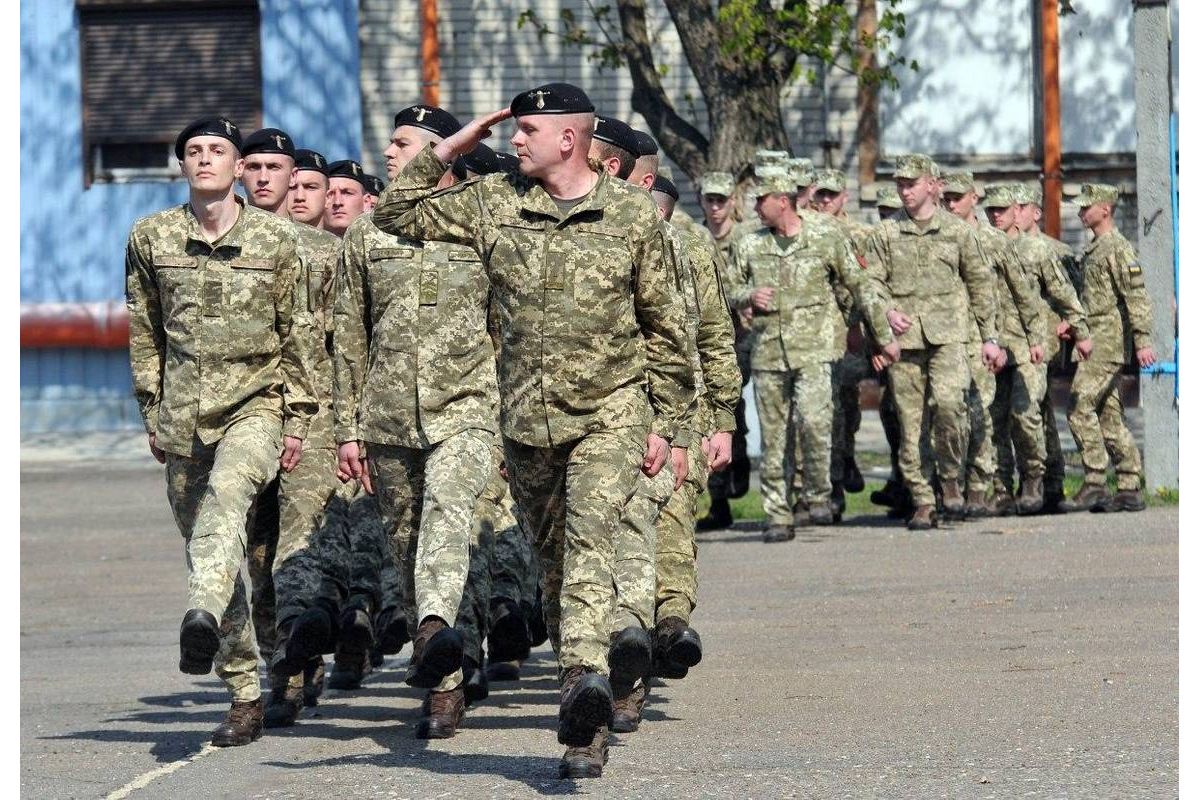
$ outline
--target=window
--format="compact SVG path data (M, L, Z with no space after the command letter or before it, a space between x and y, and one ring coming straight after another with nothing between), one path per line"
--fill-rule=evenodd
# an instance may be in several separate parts
M192 120L205 115L225 115L247 133L261 126L261 72L258 6L253 0L77 0L81 35L81 51L85 184L171 179L180 177L172 146L179 131Z

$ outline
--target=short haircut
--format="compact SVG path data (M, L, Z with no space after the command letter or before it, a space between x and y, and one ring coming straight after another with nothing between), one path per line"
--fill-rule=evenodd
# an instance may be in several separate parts
M599 158L605 160L616 157L619 161L619 166L616 176L622 180L627 179L632 173L636 163L636 158L633 154L606 141L599 139L592 139Z

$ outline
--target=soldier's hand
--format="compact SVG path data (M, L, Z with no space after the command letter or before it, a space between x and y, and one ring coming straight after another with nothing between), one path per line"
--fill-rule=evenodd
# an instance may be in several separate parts
M687 447L671 447L671 457L674 476L674 490L678 490L683 484L687 477L689 469Z
M1075 349L1081 360L1088 360L1092 352L1093 346L1091 338L1088 338L1077 341L1075 345Z
M1056 327L1056 335L1061 340L1069 340L1071 337L1071 326L1069 322L1061 320Z
M897 309L892 309L885 313L889 324L894 335L899 336L904 334L912 325L911 319L905 314Z
M707 461L709 470L713 472L722 471L728 467L732 460L732 446L733 436L731 432L725 431L719 431L704 439L702 445Z
M1152 365L1157 361L1156 355L1151 347L1137 349L1136 356L1139 364L1143 369Z
M1030 360L1033 365L1040 365L1044 359L1044 348L1040 345L1031 345L1029 348Z
M771 311L775 290L773 287L761 287L751 292L750 299L753 308L762 311Z
M444 163L448 164L454 161L458 156L471 152L478 144L491 135L491 127L512 116L510 109L504 108L481 116L474 119L462 127L459 131L443 140L435 146L434 153Z
M340 444L338 452L337 478L344 483L352 479L358 480L368 494L374 494L366 462L365 451L361 450L356 440Z
M149 447L153 457L161 464L165 464L165 452L156 446L156 433L150 433L148 436Z
M1006 353L995 343L990 341L982 344L982 356L983 362L989 369L993 373L999 372L1004 366L1007 360Z
M502 461L499 466L499 471L502 478L507 482L509 481L509 473L507 467L506 462Z
M902 351L898 342L892 341L886 345L877 353L872 356L872 365L876 372L883 372L889 366L896 363L900 360Z
M286 472L290 472L297 466L301 459L303 441L301 438L293 436L283 436L283 452L280 458L280 466Z
M655 477L665 464L670 450L669 444L665 438L653 433L647 434L645 455L643 460L642 471L649 477Z

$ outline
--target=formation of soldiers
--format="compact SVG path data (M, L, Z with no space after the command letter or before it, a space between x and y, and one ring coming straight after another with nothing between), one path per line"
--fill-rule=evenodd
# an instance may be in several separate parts
M335 655L328 685L348 690L411 640L406 684L428 690L416 736L450 737L493 682L517 680L532 648L549 639L559 663L561 777L599 777L611 734L638 730L651 677L680 680L702 659L702 640L690 621L697 602L696 499L708 487L713 503L700 528L730 525L729 501L749 487L742 388L752 377L763 438L761 479L767 542L794 539L796 527L839 522L846 493L865 488L854 457L860 379L886 374L882 416L893 452L893 479L873 498L920 530L944 518L1066 510L1136 510L1142 507L1139 451L1123 424L1116 382L1133 349L1140 364L1152 364L1147 296L1132 249L1113 225L1114 187L1084 185L1080 217L1096 236L1078 260L1038 229L1040 189L1028 184L989 185L982 197L990 226L975 216L981 197L969 173L944 174L924 155L899 158L893 192L879 189L880 223L871 227L847 216L845 176L779 152L759 152L749 190L758 220L743 222L734 175L712 172L700 181L704 226L685 218L653 137L596 111L580 88L556 82L516 96L509 107L463 125L445 109L415 104L396 113L383 182L351 160L330 162L273 128L244 137L226 118L198 119L175 142L190 200L136 223L126 251L132 373L153 456L166 465L168 498L187 548L188 606L180 631L180 670L193 675L217 671L234 700L212 740L218 746L249 744L267 727L292 725L326 684L324 655ZM1064 340L1079 357L1069 418L1087 471L1081 491L1062 498L1062 462L1047 389L1046 362ZM492 127L513 117L512 156L483 145ZM260 696L259 657L269 665L270 696ZM252 578L249 598L238 573L245 558ZM1119 492L1105 488L1111 455Z

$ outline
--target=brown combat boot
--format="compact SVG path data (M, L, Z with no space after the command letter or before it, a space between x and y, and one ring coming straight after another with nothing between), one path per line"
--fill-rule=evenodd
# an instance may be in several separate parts
M339 650L335 654L333 670L328 680L328 685L332 688L342 690L355 690L361 688L362 680L371 673L372 669L369 652L349 653Z
M1044 503L1043 486L1042 476L1025 478L1022 482L1020 494L1016 503L1018 515L1028 515L1035 514L1041 510Z
M835 513L834 509L830 504L824 503L814 503L809 508L808 512L811 524L821 526L833 525L835 521ZM837 516L840 518L840 511Z
M430 616L421 623L413 640L413 652L404 681L409 686L430 689L435 688L444 678L463 666L463 639L460 633L439 618Z
M263 725L267 728L285 727L294 725L304 704L304 688L301 682L290 679L280 679L272 676L273 687L269 700L264 709L263 718Z
M947 482L942 485L942 498L944 514L947 520L964 520L966 516L964 499L957 483Z
M763 534L763 542L768 543L782 542L789 541L795 538L795 530L790 526L782 524L772 524L767 526Z
M1093 512L1139 512L1146 508L1144 496L1140 490L1118 490L1112 498L1101 504L1092 508Z
M907 524L908 530L920 531L929 530L937 526L937 521L935 511L933 505L921 505L916 507L912 515Z
M613 694L607 677L581 666L574 666L567 670L562 681L558 734L559 743L574 747L586 747L591 742L598 727L606 726L612 715Z
M986 491L975 489L968 489L966 496L966 501L965 514L968 519L978 519L988 517L993 514L993 509L988 501Z
M999 487L995 489L992 505L995 517L1004 517L1012 515L1016 513L1016 502L1012 495L1011 490L1007 487Z
M318 704L318 700L323 692L326 674L324 658L318 655L306 665L303 674L303 700L305 706L314 707Z
M261 697L253 701L234 701L224 723L214 731L211 742L214 746L223 747L247 745L261 737L264 725L264 704Z
M559 778L601 778L603 768L608 760L608 726L600 726L595 732L589 744L582 746L572 746L566 752L559 763Z
M452 690L443 692L431 691L427 698L427 708L423 707L425 715L418 724L416 730L416 737L420 739L443 739L453 737L465 714L465 697L463 687L460 686Z
M635 732L640 724L642 712L648 693L644 682L639 682L628 695L614 699L611 730L616 733L628 733Z
M1092 483L1084 483L1074 496L1059 505L1066 513L1073 513L1091 510L1108 502L1111 498L1106 487L1102 484Z

